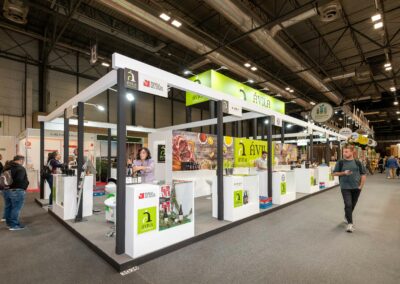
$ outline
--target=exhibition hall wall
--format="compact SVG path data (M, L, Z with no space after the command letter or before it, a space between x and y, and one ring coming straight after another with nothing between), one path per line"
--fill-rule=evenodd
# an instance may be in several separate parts
M0 106L0 121L4 121L0 128L0 135L10 135L15 136L28 127L38 128L37 122L33 121L33 126L25 125L25 109L24 105L25 91L25 80L31 80L31 87L26 91L31 93L32 104L27 106L33 114L39 111L39 69L38 64L39 60L39 40L11 31L0 29L0 50L5 51L0 58L0 100L4 102ZM77 59L78 52L54 48L49 57L49 62L47 96L47 111L50 112L55 109L108 72L108 68L101 66L101 60L92 67L89 63L89 57L81 54ZM174 91L174 101L165 98L142 94L136 96L136 125L153 128L158 128L172 125L171 109L173 109L173 119L174 125L186 123L186 108L183 102L184 96L177 95ZM88 106L85 110L85 119L97 121L107 121L107 112L100 112L96 109ZM116 123L116 92L110 90L110 122ZM107 103L107 96L105 91L90 101L89 103L100 104L106 107ZM201 111L197 108L192 108L192 121L201 120ZM127 103L126 112L127 124L132 125L131 109ZM209 111L203 111L203 119L209 118ZM153 100L155 100L155 120L153 123ZM209 132L208 126L202 131ZM30 64L24 64L26 58ZM82 75L76 76L78 71ZM197 132L201 129L192 129Z

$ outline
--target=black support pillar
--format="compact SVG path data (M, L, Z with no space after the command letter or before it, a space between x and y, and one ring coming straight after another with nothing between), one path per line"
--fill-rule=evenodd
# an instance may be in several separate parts
M224 201L223 178L223 135L224 137L223 128L223 112L222 101L218 101L217 104L217 192L218 198L217 196L218 204L218 220L224 220Z
M64 110L64 147L63 160L64 164L67 164L68 166L69 158L69 119L68 119L66 114L68 110Z
M125 253L125 212L126 204L125 200L126 194L126 122L125 103L126 105L125 97L126 89L124 83L124 69L118 69L117 82L118 91L117 106L117 185L116 206L118 209L116 215L116 245L115 252L119 255Z
M111 178L111 169L112 165L111 160L111 130L109 127L108 131L107 144L107 179Z
M44 152L45 146L45 124L44 122L40 122L40 170L42 170L45 163L45 150ZM42 177L42 175L40 175L40 199L44 199L44 191L45 181Z
M309 156L310 162L313 163L313 131L310 135L310 141L309 152L310 150Z
M252 130L252 136L255 141L257 138L257 134L258 130L257 132L258 129L257 118L255 118L253 119Z
M78 153L77 162L77 170L78 176L77 183L77 187L79 190L79 183L81 182L80 178L82 174L84 161L84 103L79 101L78 106L78 115L77 146ZM82 221L83 209L83 191L81 194L80 201L78 205L78 211L76 216L75 221L78 222Z
M281 130L281 143L284 144L285 142L285 122L282 122L282 126L280 130Z
M210 101L209 103L210 117L211 119L216 117L215 110L215 101ZM210 128L211 134L215 134L216 133L215 126L216 125L211 125L211 130Z
M267 146L268 158L267 156L268 175L268 197L272 197L272 158L273 160L272 153L272 120L270 116L269 119L268 117L269 122L267 125L267 142L268 142Z

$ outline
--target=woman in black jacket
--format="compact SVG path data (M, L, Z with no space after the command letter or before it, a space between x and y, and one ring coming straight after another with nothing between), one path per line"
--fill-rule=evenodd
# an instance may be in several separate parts
M61 159L61 155L56 151L48 154L47 167L50 169L51 173L46 179L48 183L50 188L49 203L50 207L53 203L53 174L55 174L57 173L57 169L62 168L63 164L59 161Z

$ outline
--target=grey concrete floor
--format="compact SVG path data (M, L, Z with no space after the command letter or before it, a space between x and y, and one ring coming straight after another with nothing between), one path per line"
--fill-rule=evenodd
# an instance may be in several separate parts
M138 271L123 277L33 202L33 194L29 195L22 213L22 221L28 225L27 230L16 232L7 231L4 224L0 224L0 282L11 283L181 283L400 283L400 180L386 180L383 175L368 177L367 186L363 191L355 212L356 233L346 234L343 222L343 207L340 191L336 189L328 191L229 230L141 265ZM0 201L0 211L3 205Z

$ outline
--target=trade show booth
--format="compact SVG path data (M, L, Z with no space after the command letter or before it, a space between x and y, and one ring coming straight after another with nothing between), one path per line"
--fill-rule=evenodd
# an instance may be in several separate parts
M45 143L46 125L63 116L63 145L77 145L78 152L76 177L57 176L55 184L55 206L50 213L92 247L118 270L122 270L169 252L172 248L178 248L254 218L267 214L286 204L303 199L305 193L316 193L315 186L320 185L319 189L326 189L329 185L330 167L319 166L315 169L296 168L292 164L298 157L297 146L273 142L272 127L282 127L282 121L301 126L309 132L312 140L314 130L339 139L346 139L337 133L286 115L284 103L258 91L214 71L206 72L197 77L210 76L210 85L200 84L119 54L114 54L112 71L46 116L40 116L39 169L43 165L47 147ZM125 108L125 96L128 91L138 91L164 97L168 95L168 88L175 88L190 93L191 103L195 100L215 100L216 117L157 129L148 129L126 125ZM87 210L97 205L89 202L93 197L87 184L81 180L87 171L84 158L86 145L91 146L90 137L84 136L84 126L108 128L108 137L116 130L116 171L111 171L111 146L107 147L109 177L115 177L115 185L106 185L107 194L100 205L109 207L104 214L90 215ZM141 165L147 170L151 170L155 178L145 183L139 176L132 175L127 168L126 136L128 128L148 134L148 147L154 158L150 166ZM112 86L117 89L117 124L84 121L84 103ZM265 126L266 134L259 138L255 132L252 139L242 137L238 134L231 136L224 135L224 124L247 120L255 121L268 118L271 123ZM69 126L71 122L67 109L78 107L78 118L76 122L78 128L76 142L69 140ZM228 84L242 89L248 96L242 97L230 94ZM211 125L217 129L208 133L186 131ZM265 210L265 202L271 202L270 209ZM216 80L223 80L224 84L212 84ZM267 152L267 158L261 159L263 152ZM76 212L73 222L71 212ZM45 190L43 186L41 192L42 198ZM88 221L78 224L84 218ZM69 155L64 149L64 157Z

